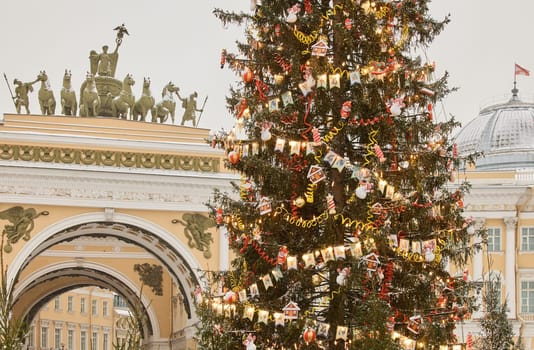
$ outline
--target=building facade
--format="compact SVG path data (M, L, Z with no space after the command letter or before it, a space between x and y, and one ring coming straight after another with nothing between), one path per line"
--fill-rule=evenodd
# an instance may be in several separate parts
M513 327L514 333L520 338L525 349L534 349L534 204L533 197L534 175L534 103L522 100L514 88L510 100L483 108L478 115L460 131L456 138L460 155L479 153L480 155L474 164L465 163L465 169L460 169L457 181L467 180L472 186L469 193L464 198L465 214L475 220L478 226L486 230L486 236L482 251L474 255L468 268L469 280L480 285L482 289L488 281L497 281L501 296L501 303L506 301L508 308L508 318ZM478 321L485 313L482 301L482 293L478 293L481 309L472 315L470 319L458 325L458 336L465 342L469 333L475 340L480 331Z

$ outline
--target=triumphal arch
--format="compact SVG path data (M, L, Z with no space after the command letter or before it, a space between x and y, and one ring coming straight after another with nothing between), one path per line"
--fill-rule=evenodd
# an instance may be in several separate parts
M58 295L75 288L95 286L111 290L122 296L143 315L143 346L148 349L194 349L193 336L198 319L195 314L194 291L202 282L202 271L224 269L228 267L228 251L224 234L207 206L215 188L230 192L230 183L236 176L224 170L224 153L207 142L210 130L189 126L181 126L174 122L175 105L172 86L165 86L162 101L146 96L130 96L127 82L114 79L117 53L125 31L118 31L115 51L91 54L91 69L79 90L68 86L71 91L39 91L39 103L43 114L4 114L0 119L0 230L2 234L2 267L5 273L2 277L12 294L12 316L31 321L42 306ZM17 112L24 112L23 99L16 95ZM65 71L67 83L70 72ZM200 106L190 112L201 111ZM43 70L41 79L47 79Z

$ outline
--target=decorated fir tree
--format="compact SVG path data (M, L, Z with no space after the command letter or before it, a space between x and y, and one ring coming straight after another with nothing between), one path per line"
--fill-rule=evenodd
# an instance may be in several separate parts
M198 335L201 349L297 349L301 348L352 349L434 349L455 343L454 324L471 310L469 287L464 276L451 275L449 266L461 266L472 253L472 224L462 217L462 198L469 185L452 182L460 160L449 136L458 123L452 118L440 122L433 115L433 108L449 91L445 77L435 77L434 64L419 57L448 21L431 19L425 0L370 1L350 0L312 0L292 1L255 0L249 14L215 9L215 15L223 22L246 26L246 40L237 43L238 53L222 51L221 65L234 70L240 79L227 98L230 112L238 122L230 135L218 135L212 143L227 150L227 167L242 174L235 193L215 193L211 206L219 225L224 227L234 255L231 271L210 274L208 288L197 292L197 307L202 323Z

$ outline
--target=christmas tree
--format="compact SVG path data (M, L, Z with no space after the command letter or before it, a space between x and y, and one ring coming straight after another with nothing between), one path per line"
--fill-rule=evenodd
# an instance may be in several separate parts
M286 348L367 349L435 349L455 343L454 325L472 310L472 297L466 275L451 275L450 266L462 266L477 247L471 246L473 224L463 217L463 196L469 184L454 182L454 174L461 161L449 134L460 125L452 118L434 119L434 105L453 89L447 87L447 75L435 77L435 65L419 57L449 21L432 19L425 0L369 1L349 0L255 1L249 13L217 9L213 12L224 24L233 23L246 26L245 39L237 44L237 53L222 51L220 66L232 69L240 79L227 96L229 109L237 123L232 133L215 135L211 142L227 151L227 167L241 174L241 181L235 184L236 193L216 192L210 206L219 225L224 227L234 255L230 272L208 273L208 287L197 290L197 307L202 323L197 336L201 349L282 349Z

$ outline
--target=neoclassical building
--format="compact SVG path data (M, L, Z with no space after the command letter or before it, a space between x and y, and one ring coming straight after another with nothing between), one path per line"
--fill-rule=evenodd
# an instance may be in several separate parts
M209 130L198 128L104 117L4 114L0 119L0 224L2 228L2 252L8 287L13 289L13 316L33 322L27 349L111 350L112 343L125 336L120 322L121 315L113 311L114 295L120 295L129 306L136 306L144 321L141 326L145 349L182 350L195 348L193 337L198 319L195 313L194 289L204 283L202 270L227 269L229 260L226 234L209 214L207 205L215 188L231 192L230 182L239 178L224 169L224 152L208 144Z
M481 152L482 156L476 160L476 164L466 164L465 169L461 169L457 181L468 180L472 186L469 194L464 197L465 213L487 230L487 244L482 251L474 256L468 269L470 281L483 283L489 281L490 276L499 277L502 302L506 300L508 307L508 316L516 335L521 337L525 349L534 349L534 204L533 197L534 175L534 102L519 98L518 91L514 86L511 97L508 101L487 106L457 134L456 139L460 155ZM484 314L482 309L472 315L471 320L458 325L458 335L464 341L470 332L475 339L479 331L477 320Z

